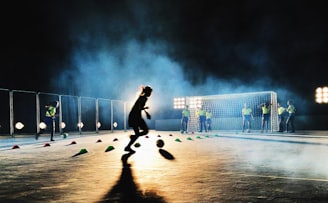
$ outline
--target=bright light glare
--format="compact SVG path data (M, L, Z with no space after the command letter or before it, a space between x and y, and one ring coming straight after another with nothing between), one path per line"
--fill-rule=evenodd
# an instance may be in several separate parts
M185 108L186 103L185 102L185 98L181 97L182 98L174 98L173 105L175 110L176 109L181 109Z
M43 122L42 121L39 125L40 129L46 129L46 124Z
M83 128L84 125L83 122L81 122L77 124L78 129L79 128Z
M15 124L15 128L19 130L21 130L24 126L24 124L20 122L18 122Z
M315 101L320 104L323 103L327 104L328 102L328 87L318 87L315 92Z
M200 108L202 103L202 101L201 97L194 97L190 98L190 100L189 107L192 108Z

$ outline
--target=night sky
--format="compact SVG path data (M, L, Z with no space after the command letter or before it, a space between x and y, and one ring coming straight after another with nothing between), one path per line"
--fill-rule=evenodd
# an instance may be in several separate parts
M12 1L2 4L1 21L2 51L0 88L38 91L110 98L125 98L129 91L135 91L139 84L151 84L159 95L202 95L257 91L276 91L281 100L292 99L303 100L299 105L308 104L318 112L328 107L317 107L314 103L314 91L317 86L328 85L326 77L328 38L328 13L323 1L304 1L300 0L270 1L256 0L248 1L150 0L63 0L43 1Z

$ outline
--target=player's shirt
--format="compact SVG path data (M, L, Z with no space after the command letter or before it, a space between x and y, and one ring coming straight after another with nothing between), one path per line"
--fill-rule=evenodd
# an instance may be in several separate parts
M266 106L262 106L262 113L265 114L269 114L270 112L270 107Z
M286 111L291 114L296 112L296 107L295 109L294 105L289 105Z
M282 115L285 111L286 109L283 107L279 107L278 110L278 115Z
M185 108L182 112L182 117L190 117L190 111L186 109Z
M251 115L252 111L252 109L250 108L243 108L242 110L242 114L245 115Z

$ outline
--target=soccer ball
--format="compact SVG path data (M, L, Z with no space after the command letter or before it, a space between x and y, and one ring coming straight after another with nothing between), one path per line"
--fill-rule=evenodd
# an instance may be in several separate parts
M68 135L68 133L63 133L62 136L63 139L66 139Z
M156 142L156 146L160 148L162 148L164 145L164 141L162 139L158 139Z

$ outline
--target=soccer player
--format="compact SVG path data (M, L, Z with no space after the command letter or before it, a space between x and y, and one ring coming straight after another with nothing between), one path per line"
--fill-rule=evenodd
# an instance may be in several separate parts
M135 135L130 135L130 140L128 144L125 148L124 150L129 152L134 153L135 151L131 149L131 145L137 140L139 136L142 136L148 134L149 130L149 129L145 121L142 117L142 111L146 112L147 119L151 119L151 118L150 114L145 110L149 108L150 107L145 106L145 105L153 90L150 86L144 86L146 87L142 87L142 91L139 96L132 108L129 114L128 121L129 127L132 127L135 133ZM142 131L139 130L141 129Z
M244 132L246 125L247 122L247 132L250 132L251 128L251 117L254 121L252 110L247 104L248 103L244 103L244 106L242 110L243 125L242 126L242 132Z
M270 103L268 102L266 102L260 105L260 106L262 110L262 120L261 131L263 134L264 128L266 128L266 132L268 132L269 123L270 113L271 108L270 107Z
M284 130L284 126L285 118L286 108L280 105L282 104L278 103L278 120L279 128L278 132L283 132Z
M294 123L294 121L296 110L295 106L294 106L292 101L290 100L288 100L287 103L288 106L286 110L288 112L288 116L286 122L286 131L289 132L289 125L291 126L291 130L290 132L293 133L295 132Z
M181 133L188 133L188 123L190 116L190 112L189 107L187 104L184 109L182 111L181 127Z

